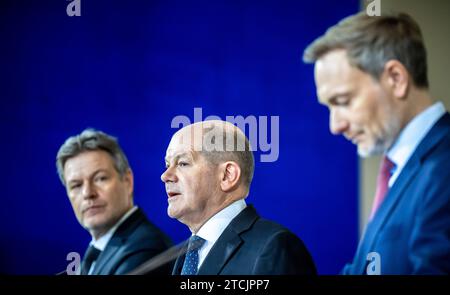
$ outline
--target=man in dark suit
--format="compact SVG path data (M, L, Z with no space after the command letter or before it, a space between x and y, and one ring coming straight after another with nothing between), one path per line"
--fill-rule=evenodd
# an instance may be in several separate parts
M57 168L60 179L65 187L75 214L79 222L91 234L92 239L81 264L80 273L84 275L104 275L125 274L130 272L154 256L167 249L171 244L170 239L160 230L148 220L142 211L133 204L133 175L126 157L115 138L97 130L87 129L78 135L68 138L58 151L57 158ZM170 274L171 265L166 265L154 271L159 274Z
M252 206L247 206L244 199L248 196L254 168L254 161L248 140L241 130L232 124L221 121L205 121L184 127L173 136L166 153L166 171L160 176L165 185L168 197L168 215L187 225L192 233L186 254L180 255L175 263L173 274L192 275L196 274L213 275L254 275L315 274L316 270L311 257L302 241L290 231L278 224L261 218Z
M315 62L315 79L320 102L330 109L330 129L333 134L341 134L358 146L358 154L364 157L377 154L383 154L371 216L352 263L344 267L343 274L450 274L450 116L442 103L433 101L430 95L427 74L426 52L419 25L408 15L403 13L373 17L360 13L343 20L314 42L304 52L304 62Z

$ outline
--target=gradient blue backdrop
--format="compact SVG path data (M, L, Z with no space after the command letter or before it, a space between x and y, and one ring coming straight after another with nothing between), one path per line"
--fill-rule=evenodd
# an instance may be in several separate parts
M67 0L47 1L0 1L0 126L2 167L0 176L2 192L0 211L0 272L12 274L52 274L66 268L66 253L73 251L83 253L90 238L77 222L55 170L55 154L66 138L88 127L95 127L118 137L135 173L135 201L153 221L178 242L190 236L187 227L166 216L166 196L160 176L164 169L165 148L175 130L170 127L171 119L177 115L187 115L193 120L194 107L202 107L204 116L280 116L280 154L277 162L261 163L257 152L256 171L248 203L253 203L261 215L284 225L300 236L310 250L321 274L334 274L339 272L345 262L351 259L357 244L358 220L357 183L358 175L356 150L342 138L332 136L328 130L328 111L317 103L313 78L313 66L302 64L301 55L306 45L336 21L358 10L359 1L109 1L81 0L81 17L67 17L66 12Z

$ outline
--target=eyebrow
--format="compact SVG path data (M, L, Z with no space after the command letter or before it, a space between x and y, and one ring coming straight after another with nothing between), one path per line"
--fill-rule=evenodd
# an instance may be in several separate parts
M181 153L175 154L172 158L176 160L183 157L187 157L192 158L191 154L188 152L183 152ZM165 158L165 162L171 162L169 161L171 158L166 156Z
M108 171L102 168L96 170L95 171L87 177L91 178L89 177L94 177L98 174L102 172L107 173L108 173ZM82 181L78 178L74 178L76 179L72 179L67 182L68 185L73 184L71 183L76 183Z

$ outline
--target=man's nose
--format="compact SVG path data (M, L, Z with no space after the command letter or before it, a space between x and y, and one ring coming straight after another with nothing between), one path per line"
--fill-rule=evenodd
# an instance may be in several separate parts
M165 171L162 173L161 178L162 182L166 183L169 182L176 182L176 176L173 170L175 168L171 167L167 167Z
M330 132L335 135L338 135L343 133L349 128L349 124L347 120L342 115L340 111L335 109L331 109L330 112L329 124Z
M96 196L96 192L95 188L93 184L89 182L87 182L83 185L82 190L82 195L84 199L94 198Z

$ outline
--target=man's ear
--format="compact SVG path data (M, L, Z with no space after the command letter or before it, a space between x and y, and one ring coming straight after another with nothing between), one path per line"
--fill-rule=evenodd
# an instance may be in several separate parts
M129 168L123 176L123 180L127 185L127 189L128 195L132 195L133 194L134 186L134 178L132 170Z
M221 190L225 192L229 192L235 190L239 184L240 183L241 173L241 169L237 163L233 161L227 161L229 162L222 163L220 166L220 170L222 171L221 176L220 184L221 188Z
M408 91L410 81L410 77L409 73L406 68L402 63L397 60L390 60L384 65L384 70L381 77L384 83L390 90L394 97L402 99L406 98Z

